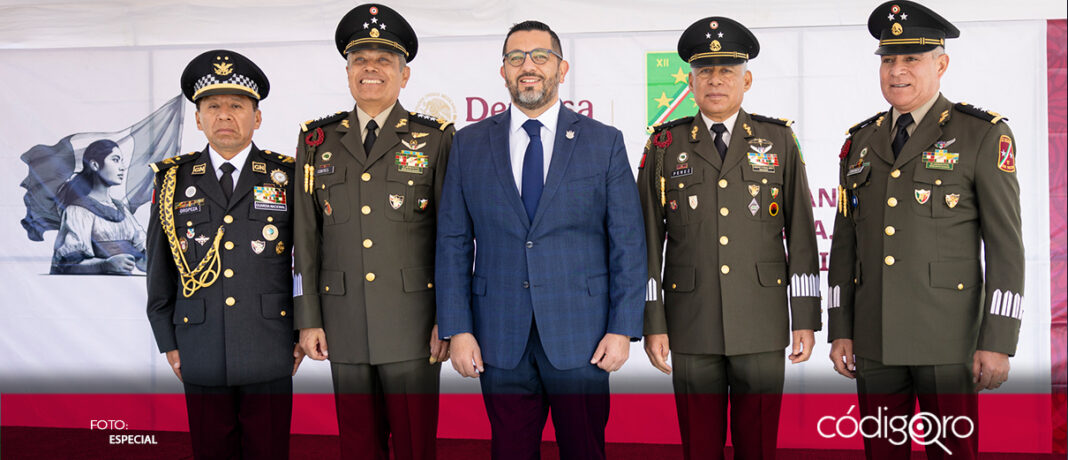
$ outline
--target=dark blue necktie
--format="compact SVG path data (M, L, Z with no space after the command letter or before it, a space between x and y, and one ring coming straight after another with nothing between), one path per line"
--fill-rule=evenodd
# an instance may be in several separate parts
M522 184L521 197L529 219L532 223L543 189L544 172L543 165L543 148L540 136L540 130L543 124L535 119L530 119L522 125L530 139L524 155L522 174Z

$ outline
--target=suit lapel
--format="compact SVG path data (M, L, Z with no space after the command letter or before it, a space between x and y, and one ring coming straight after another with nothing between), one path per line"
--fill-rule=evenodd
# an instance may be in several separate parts
M509 137L510 133L510 110L506 110L496 121L497 125L490 130L489 142L490 146L489 153L499 180L506 197L522 223L524 228L529 228L530 222L522 203L511 166Z
M711 133L708 129L699 111L695 116L691 124L691 128L687 134L687 139L692 145L693 152L707 161L712 167L718 171L722 171L723 162L719 156L718 152L715 148L713 139ZM665 158L665 162L670 161Z
M349 121L349 127L345 128L341 123L335 130L344 133L341 138L341 144L346 150L359 164L364 165L371 164L366 161L366 156L363 151L360 125L355 106L346 119Z
M574 150L577 139L580 133L577 124L579 120L578 116L568 108L561 106L559 112L555 132L553 150L544 188L531 227L535 226L540 220L545 211L562 182ZM572 133L569 138L568 132Z
M889 110L883 117L880 125L878 125L869 142L869 146L876 155L883 160L886 164L893 165L895 161L890 142L890 136L892 121L892 115Z
M225 209L229 207L224 195L213 164L207 146L200 156L201 161L196 163L204 162L207 164L205 172L197 177L195 182L197 187L210 199Z
M924 149L930 146L941 137L942 133L941 127L938 121L942 112L951 108L951 104L944 97L940 95L937 101L932 105L903 148L898 158L894 164L895 168L899 168L920 155Z
M263 153L252 143L251 149L242 167L230 200L227 206L228 211L247 194L251 191L255 181L255 176L260 173L253 173L251 164L254 160L259 161L263 161Z
M731 138L724 161L724 166L721 170L720 177L724 176L727 171L730 171L747 156L747 151L748 139L754 136L748 131L744 127L750 127L751 121L749 115L743 110L739 110L739 114L731 131Z
M365 164L365 168L374 164L386 154L395 150L400 141L400 135L409 133L408 118L408 114L398 101L387 118L384 125L379 128L378 136L368 155L368 160ZM404 124L399 123L403 118Z

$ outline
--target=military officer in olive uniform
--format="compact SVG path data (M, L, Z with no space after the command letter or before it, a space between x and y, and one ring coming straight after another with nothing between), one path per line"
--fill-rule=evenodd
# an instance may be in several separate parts
M1001 116L962 103L954 104L939 93L940 79L950 63L944 49L945 39L959 37L959 30L935 12L905 0L880 4L867 20L870 33L879 40L881 90L892 107L852 127L841 153L839 204L830 259L828 309L831 358L838 373L857 380L861 415L910 416L918 398L921 410L943 417L970 419L956 424L965 435L969 426L976 428L970 436L943 435L926 446L929 458L974 458L977 454L977 390L996 388L1008 378L1009 358L1015 352L1023 310L1024 264L1019 197L1012 132ZM867 458L903 458L909 456L909 442L897 447L881 437L865 438Z
M699 20L683 32L678 45L678 54L692 66L688 82L701 112L655 127L640 166L638 182L646 226L649 268L644 328L647 354L655 367L672 375L685 458L724 458L729 393L731 432L738 459L774 458L780 403L784 379L783 349L793 340L792 363L807 361L814 343L814 331L821 329L819 274L813 219L804 161L789 121L751 114L741 109L742 98L753 80L746 63L760 52L758 41L745 26L727 17L710 17ZM666 363L669 352L673 353L674 369Z
M397 100L411 73L407 63L414 59L418 44L416 34L400 14L384 5L366 4L353 8L339 23L335 37L338 51L346 58L349 88L356 102L355 109L303 124L298 143L295 256L296 325L301 331L301 344L313 359L330 358L343 453L364 453L375 459L389 459L390 435L395 459L434 459L440 365L447 357L447 344L438 340L435 323L434 264L437 207L454 130L450 123L405 110Z
M213 459L250 458L255 459L287 458L292 404L292 377L304 355L294 339L291 261L292 239L289 199L293 194L294 158L258 149L251 139L260 122L259 101L267 97L270 83L254 62L231 50L212 50L193 58L180 77L185 96L197 105L196 122L209 141L206 149L153 163L156 187L148 233L147 312L160 352L164 352L175 374L184 384L194 458Z

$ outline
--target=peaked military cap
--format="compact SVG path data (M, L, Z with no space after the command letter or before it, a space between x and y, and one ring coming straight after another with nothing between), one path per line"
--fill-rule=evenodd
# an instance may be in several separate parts
M348 12L340 21L335 32L335 42L338 50L344 57L353 50L364 49L382 49L401 54L410 63L417 53L418 41L415 32L404 18L394 10L381 4L361 4Z
M188 100L195 102L205 96L221 94L244 95L260 101L267 97L270 87L268 79L259 67L249 59L238 53L228 50L212 50L201 54L189 62L180 79L181 89Z
M697 21L688 27L681 36L678 43L678 55L693 66L726 65L740 64L756 57L759 52L759 43L755 36L743 25L729 18L723 17L709 17Z
M960 32L953 24L935 12L924 6L908 0L886 2L877 7L870 15L868 21L868 29L871 35L879 40L879 48L874 52L878 55L894 55L923 53L945 45L945 39L959 38Z

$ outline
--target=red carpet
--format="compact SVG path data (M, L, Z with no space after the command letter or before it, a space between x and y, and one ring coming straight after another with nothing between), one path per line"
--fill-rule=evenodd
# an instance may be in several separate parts
M0 459L28 459L178 459L191 458L188 432L126 432L126 434L153 435L157 445L109 445L109 432L79 429L49 428L3 427L0 431ZM682 460L681 450L678 445L638 444L613 443L608 445L608 457L613 460ZM322 460L338 458L337 436L292 435L290 454L293 460L307 459ZM438 460L489 460L489 442L484 440L438 439ZM853 450L822 451L790 449L779 449L779 460L863 460L862 452ZM983 453L979 458L986 460L1063 459L1063 455L1056 455ZM556 443L544 442L542 453L542 460L555 460L559 458ZM926 458L922 452L914 452L912 458L917 460Z

